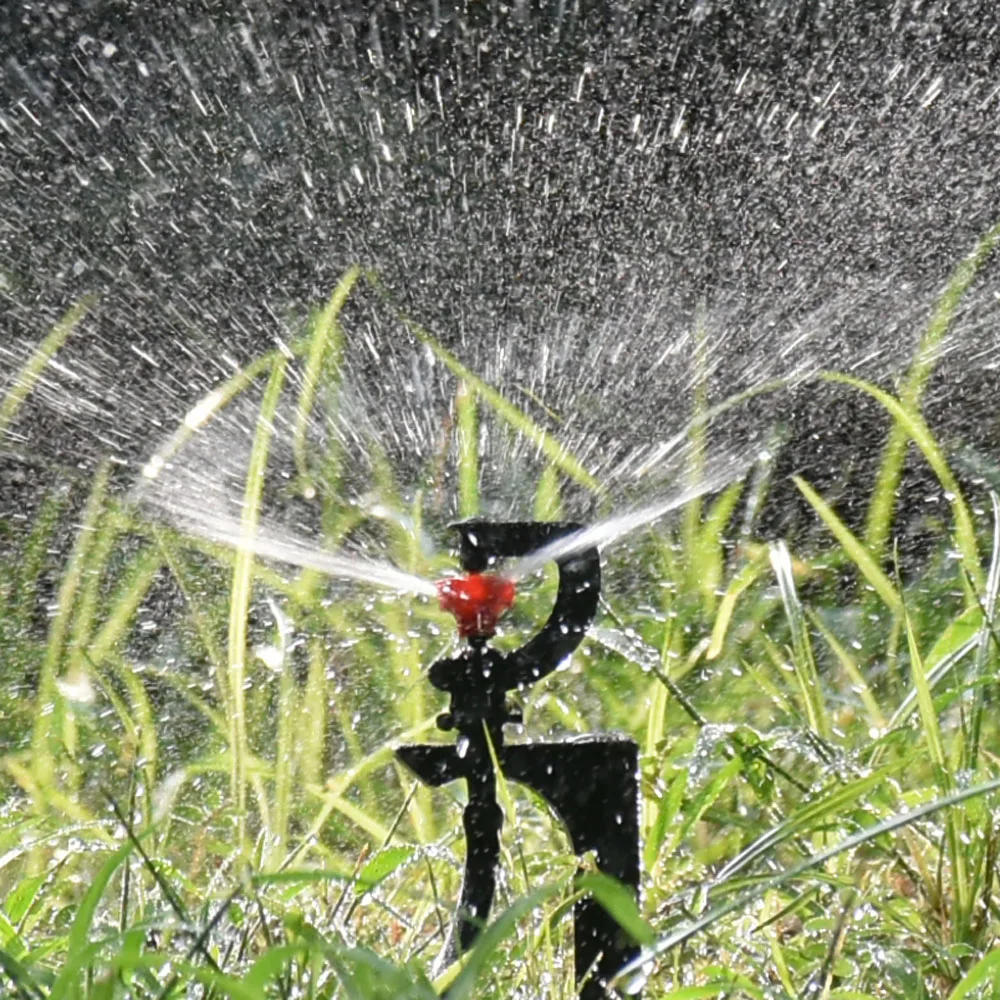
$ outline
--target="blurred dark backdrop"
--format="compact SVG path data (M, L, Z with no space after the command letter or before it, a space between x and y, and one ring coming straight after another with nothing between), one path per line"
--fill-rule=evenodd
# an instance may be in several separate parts
M207 358L249 358L328 291L351 262L375 266L406 308L472 361L484 359L509 337L542 342L570 320L620 328L622 338L668 335L701 305L720 319L716 387L719 395L777 371L802 322L827 310L836 322L819 340L821 359L846 365L871 354L896 365L910 353L933 301L954 264L1000 214L998 28L992 3L838 0L636 3L583 2L179 3L106 2L0 4L0 337L21 350L84 291L102 297L73 362L91 402L74 410L85 389L67 381L64 405L43 401L20 427L18 445L60 451L64 461L108 448L133 463L216 375ZM858 507L885 422L876 409L815 395L784 400L780 417L793 425L789 462ZM994 446L995 331L991 265L961 319L969 333L947 359L931 389L930 412L951 440L973 441L983 455ZM639 433L681 420L676 388L664 386L663 399L618 401ZM359 305L358 323L378 325Z

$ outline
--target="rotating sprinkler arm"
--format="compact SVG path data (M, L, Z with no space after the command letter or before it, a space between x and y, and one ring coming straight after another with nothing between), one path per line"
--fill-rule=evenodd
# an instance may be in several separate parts
M600 561L597 548L593 548L557 561L559 572L559 584L555 604L547 621L539 633L526 644L506 657L504 663L504 683L508 689L530 685L550 673L578 647L596 614L600 590Z
M577 648L596 614L601 584L600 557L596 546L555 560L559 570L559 583L555 605L545 625L527 644L504 657L500 682L506 691L534 683L551 672ZM539 523L535 522L493 523L482 521L469 521L454 525L460 536L460 560L467 573L480 574L500 559L521 558L561 537L577 532L582 526L572 522ZM513 601L512 583L508 601Z

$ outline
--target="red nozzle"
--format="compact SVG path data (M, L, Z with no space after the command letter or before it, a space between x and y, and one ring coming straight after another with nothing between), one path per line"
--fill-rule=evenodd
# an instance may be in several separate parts
M441 608L453 614L457 620L459 633L462 638L489 638L495 634L497 619L511 607L515 599L516 589L514 581L492 574L473 573L463 577L444 579L436 583Z

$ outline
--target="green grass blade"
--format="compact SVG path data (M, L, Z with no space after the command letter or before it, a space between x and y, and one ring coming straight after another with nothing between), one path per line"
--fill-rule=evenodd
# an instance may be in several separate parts
M743 762L739 756L734 756L713 773L711 777L692 799L674 836L672 843L673 848L679 846L695 825L719 798L743 772Z
M888 722L853 656L852 657L816 612L811 609L808 613L811 620L824 638L853 685L864 706L873 725L879 730L885 730Z
M228 739L229 731L229 724L225 715L213 707L200 693L200 688L196 688L189 678L166 669L150 669L147 664L147 671L161 683L177 692L180 697L205 718L216 734L224 741ZM125 661L115 658L113 664L116 671L121 677L136 676L135 666Z
M120 538L126 524L120 510L110 503L104 514L99 520L94 538L91 543L73 617L74 618L68 645L69 654L67 672L84 671L84 652L94 635L105 574L116 543Z
M414 857L416 848L411 845L395 845L386 847L379 851L366 863L357 876L357 883L363 891L368 892L375 888L382 881Z
M386 841L387 831L385 827L350 804L343 796L346 791L377 768L382 767L393 759L395 742L382 744L349 768L342 770L328 781L326 787L317 792L323 804L304 834L304 841L318 836L334 811L340 812L369 833L379 844ZM434 727L436 716L429 716L408 731L398 734L398 742L406 742L424 735Z
M287 358L283 351L275 350L260 357L244 368L238 370L220 387L206 394L189 410L181 424L162 447L148 460L142 471L146 479L155 480L163 469L191 439L195 434L234 399L245 391L265 374L273 371L276 365L283 363Z
M210 623L203 612L199 602L195 597L195 590L184 562L175 544L175 533L153 525L152 534L156 547L182 595L198 639L213 668L219 688L219 699L224 704L228 702L228 695L225 686L225 669L224 658L215 637Z
M243 985L255 994L264 997L269 995L268 985L287 973L288 968L303 957L304 946L301 944L271 946L254 964L243 978Z
M733 974L730 978L715 983L695 986L685 986L661 995L657 1000L712 1000L716 998L720 1000L726 1000L746 995L756 1000L761 1000L771 992L765 993L744 977Z
M180 984L197 984L205 988L197 993L204 997L224 997L230 1000L270 1000L273 995L250 987L244 981L209 967L196 966L187 961L170 961L170 967ZM113 970L123 975L129 971L147 969L160 970L169 959L156 954L141 954L130 956L117 956ZM182 990L166 994L172 1000L187 994Z
M1000 947L993 949L971 967L964 977L959 981L948 995L947 1000L963 1000L991 982L995 990L997 983L997 978L1000 974ZM995 995L995 991L987 995Z
M711 616L715 613L719 600L718 592L723 583L726 561L726 554L723 538L744 489L744 481L737 481L725 488L717 499L710 505L702 523L691 533L685 564L688 577L687 588L693 592L700 592L706 615ZM700 473L704 475L704 462Z
M655 757L664 738L666 730L667 709L669 700L669 689L657 679L653 679L648 686L649 693L645 699L648 703L648 709L646 715L646 730L643 751L646 756Z
M40 1000L47 995L37 982L28 967L6 949L0 948L0 968L10 981L15 991L15 995L22 1000Z
M994 640L996 636L995 616L1000 588L1000 497L992 490L990 496L993 514L992 553L982 603L983 622L980 631L980 641L976 652L973 681L981 681L986 675L990 651L996 652ZM971 770L976 767L979 754L985 701L983 688L977 688L975 695L975 703L973 707L970 739L966 752L966 764Z
M964 568L979 589L983 588L983 577L973 521L958 484L946 461L940 448L920 414L909 408L900 400L869 382L850 376L834 373L824 373L823 379L847 385L872 396L892 415L897 425L917 446L935 473L951 505L955 522L956 542L961 553ZM870 547L876 553L881 550Z
M990 494L993 516L992 551L983 604L983 610L985 617L983 625L977 663L977 675L981 675L985 667L985 658L990 647L991 630L994 626L994 618L1000 593L1000 497L992 490Z
M34 781L42 792L51 791L56 769L55 762L58 743L59 713L57 709L59 698L56 682L66 651L66 644L72 625L77 596L87 568L89 552L106 500L110 466L105 462L96 474L83 515L80 529L59 588L56 614L51 623L36 693L36 720L32 741L32 773Z
M1000 790L1000 777L984 783L958 791L889 818L848 837L836 844L807 858L800 863L778 874L761 880L745 892L735 894L733 898L683 925L660 939L652 949L647 949L620 972L615 983L625 982L653 958L662 955L679 946L711 927L728 914L747 908L771 890L798 879L836 857L877 838L908 826L934 813Z
M954 787L942 738L938 716L917 638L907 608L903 606L904 626L910 657L911 672L916 693L923 734L935 772L938 786L943 793L948 794ZM960 811L949 811L946 821L947 837L952 866L953 908L952 917L956 939L960 941L964 939L970 915L970 895L962 817Z
M706 652L706 659L710 661L716 659L722 651L726 636L735 610L736 604L742 594L753 585L762 573L761 559L753 559L745 564L741 569L730 581L718 605L713 623L711 642Z
M596 478L552 435L537 424L524 412L464 365L423 327L403 316L403 323L421 343L425 344L444 365L460 380L464 382L509 426L535 444L548 461L571 480L598 496L603 496L606 491Z
M577 889L591 894L629 936L634 941L643 946L651 946L655 939L654 931L642 916L634 893L630 888L619 881L601 872L591 872L578 877L575 884Z
M287 634L291 629L276 604L270 602L273 616L277 619L274 650L280 655L277 704L277 733L275 747L275 761L270 835L265 850L264 869L281 860L285 853L289 838L289 826L294 798L294 785L297 775L299 737L303 708L290 652L287 648Z
M155 789L158 776L158 742L156 722L156 712L139 675L119 660L117 673L128 692L137 731L137 749L140 756L142 771L145 777L147 797L151 797Z
M790 554L784 542L776 542L770 548L770 555L790 630L792 639L792 664L800 689L809 727L821 737L827 738L829 734L829 722L827 718L824 699L803 609L795 585Z
M925 387L938 358L941 344L950 327L958 306L982 265L1000 239L1000 224L996 224L981 237L970 255L957 266L937 304L900 391L900 401L903 409L911 413L919 411ZM891 531L898 489L910 431L897 419L894 423L886 444L866 520L865 543L876 559L881 559Z
M315 489L309 467L306 443L308 425L325 371L339 370L343 344L343 332L339 322L339 316L361 273L360 268L354 266L347 271L339 282L326 306L315 319L309 341L301 388L296 407L293 430L293 454L302 490L308 494Z
M926 674L928 684L932 691L950 672L960 662L977 648L979 640L976 634L962 644L951 650L929 669ZM888 724L889 728L894 728L906 720L918 704L918 693L915 685L901 701L889 720Z
M496 801L502 811L503 817L503 825L510 829L517 829L518 825L517 812L510 790L510 786L496 753L496 749L484 721L483 726L487 746L495 776L496 790Z
M308 671L302 701L300 768L301 779L306 784L317 784L321 779L323 767L328 703L326 675L328 650L320 639L314 637L308 646Z
M290 355L296 358L309 355L317 343L315 336L307 336L290 345L265 353L243 368L239 369L220 386L201 397L188 411L180 425L166 442L147 462L142 471L146 479L155 480L163 469L202 427L264 375L273 372L276 365L284 365ZM317 377L321 381L322 368L330 366L329 356L337 351L323 351L319 364L320 373ZM350 270L334 292L334 298L350 276ZM344 294L345 299L353 285L352 281ZM334 304L332 299L327 309Z
M23 634L29 630L37 609L38 587L48 556L51 540L65 506L65 494L52 493L46 498L36 516L30 533L21 551L15 573L14 599L11 606L14 629Z
M228 712L230 723L231 791L236 807L239 827L238 846L245 850L247 761L250 755L245 685L247 673L247 618L249 610L253 577L254 556L250 548L242 548L236 553L231 589L228 646L228 690L230 697ZM246 538L252 538L259 522L266 468L274 426L274 420L287 369L287 359L280 355L274 362L262 401L248 466L240 528Z
M60 1000L81 995L81 979L99 951L108 945L95 937L94 923L98 916L98 908L112 878L134 849L135 841L131 837L110 856L93 876L76 912L68 934L66 959L49 994L49 1000ZM148 830L137 835L136 840L146 835Z
M78 324L96 303L96 297L86 296L68 310L32 354L20 371L16 374L6 393L0 401L0 439L4 436L24 403L36 386L45 369L63 346Z
M90 643L87 654L92 663L100 664L107 658L133 625L136 613L145 599L163 564L163 559L159 551L148 547L140 551L129 563L123 572L121 582L115 590L108 615Z
M672 780L667 790L659 798L656 811L646 826L643 849L644 866L647 872L652 872L660 859L662 847L666 839L667 831L674 826L681 809L685 792L687 788L688 775L687 771L680 771ZM647 797L646 804L651 804Z
M464 380L460 385L455 399L458 453L458 471L459 517L463 519L475 517L479 511L479 431L476 393Z
M537 521L558 521L562 516L563 509L558 470L552 464L547 464L540 475L535 494L533 506L533 518Z
M922 727L931 760L938 772L938 779L943 791L948 791L947 762L943 746L938 718L924 662L920 653L912 622L904 606L904 629L910 656L911 670Z
M829 529L848 556L881 599L894 613L899 613L901 606L901 600L893 584L866 547L848 528L821 496L804 480L798 476L793 476L792 480L823 522Z
M776 847L798 834L805 834L835 820L839 816L854 810L864 803L865 796L883 784L904 767L906 761L898 761L843 784L837 782L806 802L775 826L765 832L733 859L720 869L714 884L723 884L757 860L773 852Z
M542 887L516 901L509 907L480 935L474 948L465 958L461 970L448 989L447 995L450 1000L470 1000L477 995L476 986L478 978L503 941L514 933L519 922L544 902L565 890L565 884L558 882ZM438 987L447 984L438 979L434 985Z
M686 472L688 487L696 487L703 481L708 443L708 422L703 418L708 408L708 363L703 308L698 308L694 326L694 388L692 406L693 415L687 426L688 435L687 442L688 450ZM683 514L681 535L687 566L693 566L699 564L697 549L703 502L700 494L686 505Z
M71 960L85 949L93 939L93 925L100 902L113 875L128 858L134 849L134 841L129 837L104 863L91 881L73 919L68 938L67 957ZM144 834L136 834L140 838Z
M636 471L635 475L637 479L646 475L665 459L676 454L687 441L695 428L708 424L717 417L722 415L761 395L766 395L795 385L798 378L782 378L759 383L751 388L731 396L697 414L679 431L672 437L661 443Z
M83 996L81 990L83 985L80 981L85 975L88 966L92 964L101 950L106 947L107 942L99 940L83 944L81 948L69 954L60 968L59 973L47 995L47 1000L75 1000Z

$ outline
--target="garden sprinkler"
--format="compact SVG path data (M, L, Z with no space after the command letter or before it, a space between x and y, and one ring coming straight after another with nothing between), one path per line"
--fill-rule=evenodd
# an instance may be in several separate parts
M504 725L523 721L520 710L508 702L507 691L526 687L552 672L579 645L597 610L600 587L600 559L596 546L556 558L560 580L554 608L541 631L520 648L505 654L488 646L498 619L515 601L515 583L489 570L502 558L519 558L581 528L575 523L497 523L474 521L457 524L464 577L442 580L437 586L441 606L456 616L460 636L468 643L457 657L439 660L430 668L430 683L451 696L450 708L436 719L439 729L457 732L457 744L407 745L397 748L396 755L422 782L435 787L460 778L467 782L468 802L462 815L468 853L458 910L445 945L444 957L449 963L471 947L488 918L494 898L503 814L497 802L495 760L505 778L531 787L550 804L567 829L577 856L593 850L600 870L639 892L638 747L633 740L613 735L589 736L563 741L504 745ZM593 898L582 898L574 906L575 972L582 1000L606 997L606 984L638 951L638 945Z

